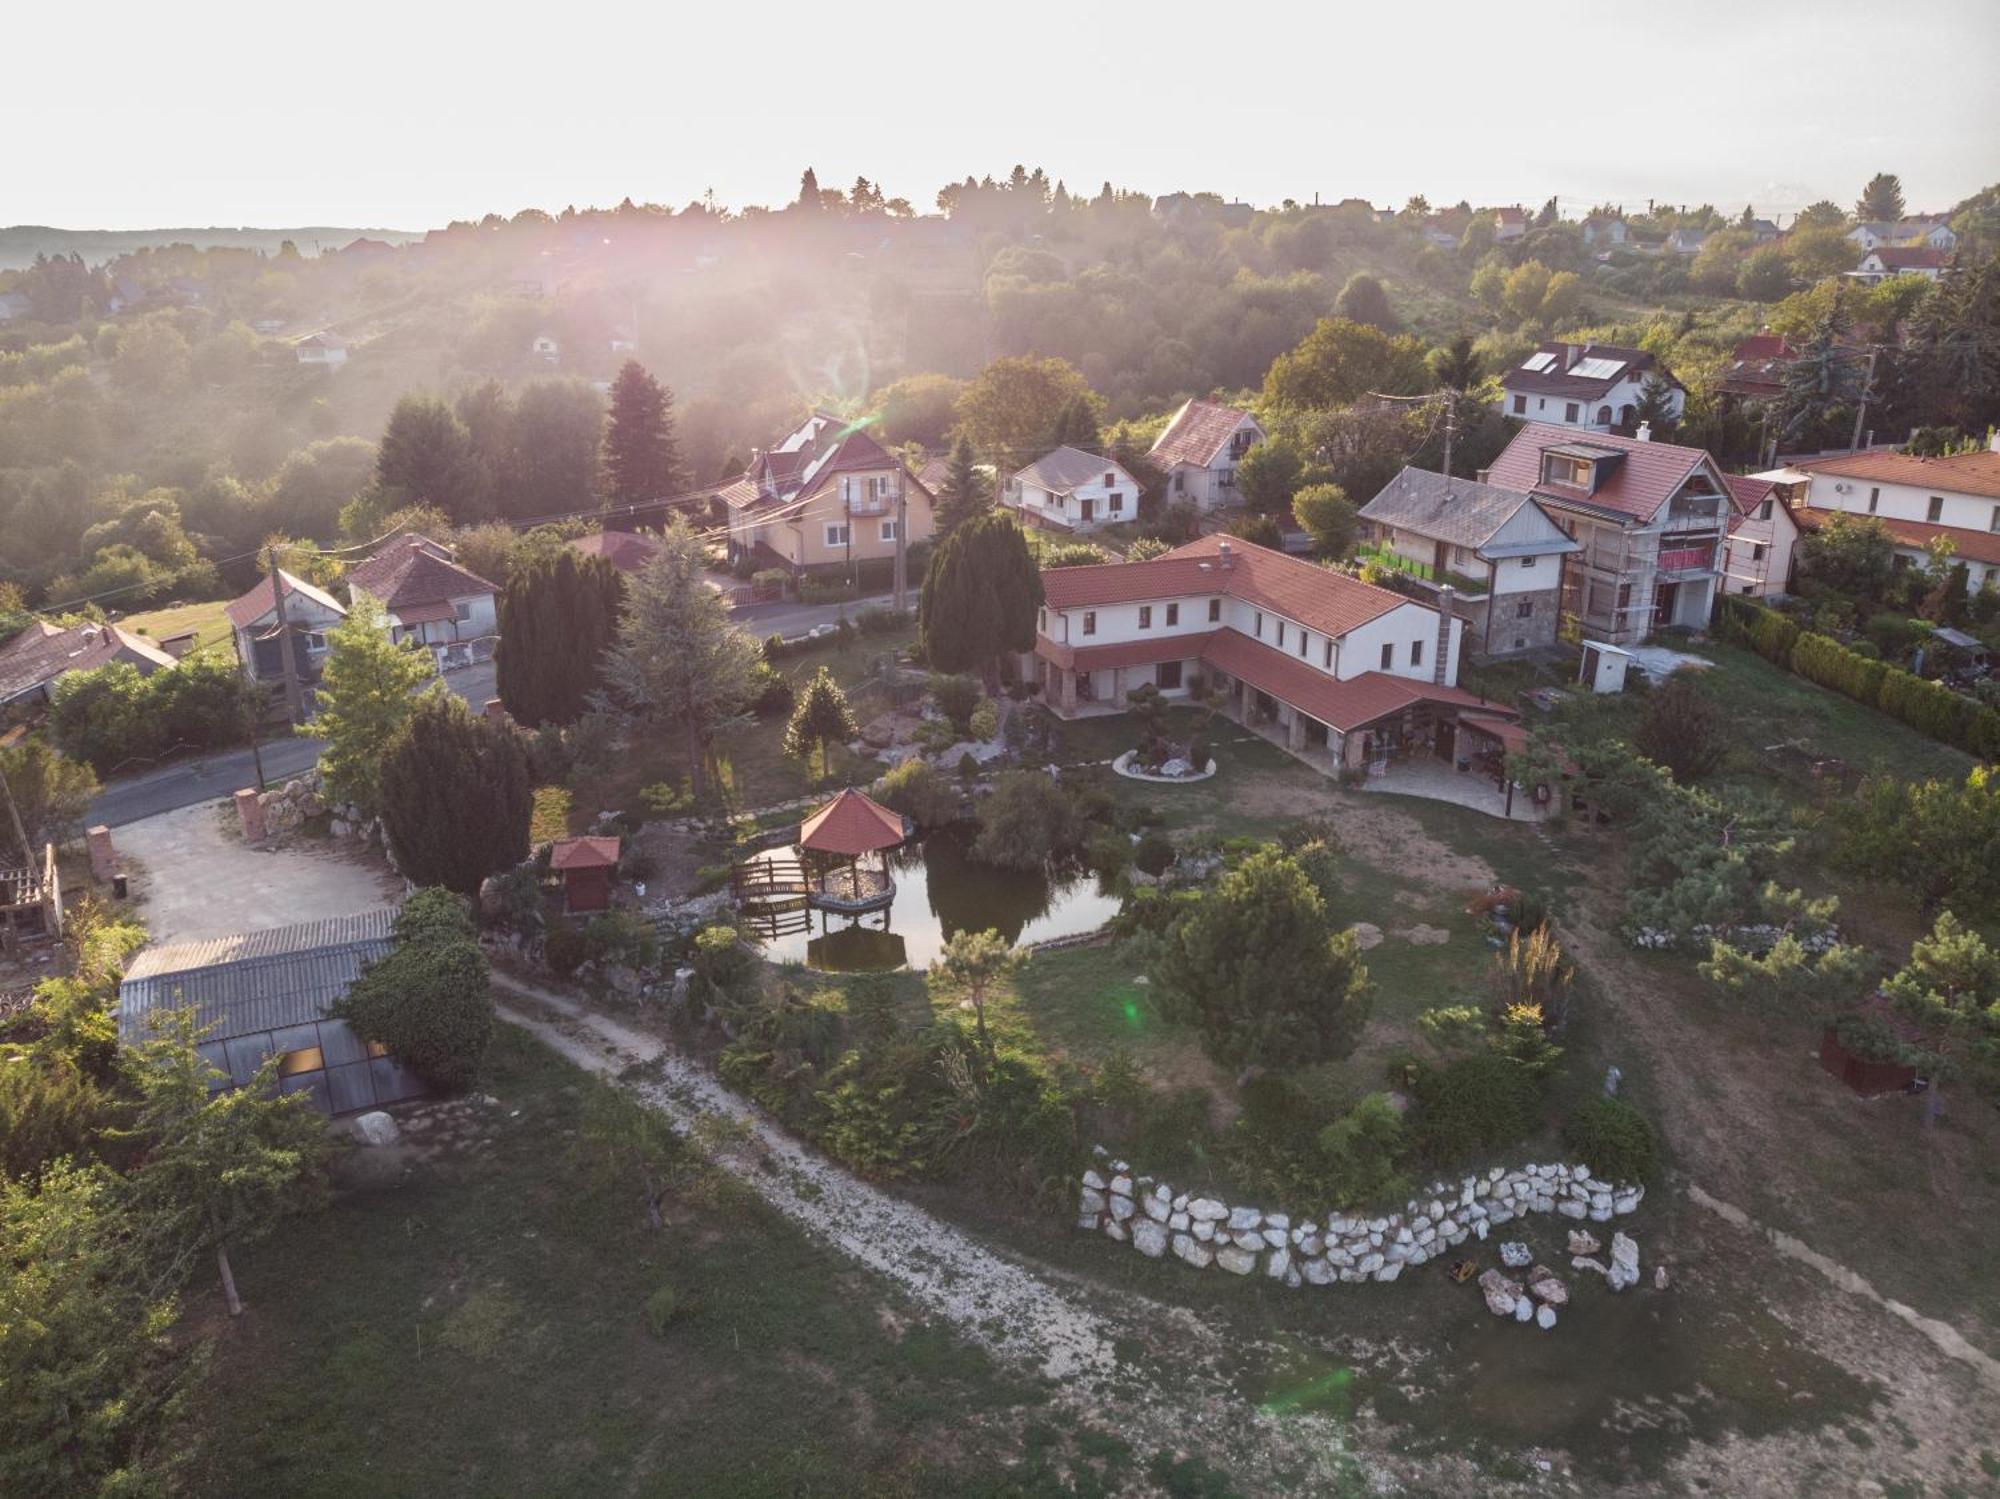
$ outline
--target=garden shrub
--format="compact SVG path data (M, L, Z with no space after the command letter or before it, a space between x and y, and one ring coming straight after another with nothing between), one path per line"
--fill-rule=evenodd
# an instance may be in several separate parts
M572 795L568 788L558 785L541 785L534 789L529 834L531 844L543 844L567 837L572 801Z
M1563 1137L1571 1155L1590 1169L1593 1175L1620 1183L1642 1183L1652 1181L1659 1168L1658 1142L1650 1124L1640 1112L1625 1100L1613 1097L1595 1097L1575 1108L1563 1125Z
M871 605L859 610L854 620L857 627L864 635L879 635L896 633L912 621L908 612L899 612L886 606Z
M634 967L650 967L657 959L657 937L652 925L632 911L615 909L595 915L584 928L582 938L586 958L591 961Z
M571 923L565 920L558 919L550 922L545 933L543 947L543 958L553 972L563 978L570 978L586 959L588 952L583 933Z
M983 692L977 679L968 675L937 673L931 677L929 685L931 696L940 713L951 723L955 731L962 736L970 734L972 714L982 701Z
M887 772L875 787L875 795L884 805L914 820L920 828L936 828L957 820L962 803L960 791L946 782L922 759L912 758Z
M875 1085L851 1078L818 1096L825 1120L819 1131L820 1141L837 1160L866 1175L893 1177L904 1175L915 1165L914 1154L920 1133L916 1122L906 1116L903 1087L899 1084Z
M433 1086L453 1093L476 1083L495 1021L487 965L464 901L452 892L433 885L413 894L394 920L395 946L388 955L368 967L333 1009L365 1039L379 1042Z
M1084 853L1085 860L1092 872L1107 881L1115 879L1133 856L1133 847L1126 836L1108 829L1099 831L1091 836Z
M997 706L989 699L980 702L970 715L968 726L971 737L983 742L992 740L997 735L999 724Z
M1142 871L1155 877L1163 875L1174 862L1176 856L1172 841L1164 834L1156 829L1145 833L1134 848L1132 854L1132 862Z
M1079 852L1087 835L1088 822L1062 786L1045 773L1026 769L1003 772L978 808L981 827L971 851L978 861L1003 868L1039 869L1052 859Z
M1386 1094L1367 1095L1346 1113L1330 1118L1299 1087L1268 1073L1252 1080L1242 1091L1243 1110L1228 1139L1229 1162L1246 1187L1298 1211L1317 1213L1327 1209L1357 1207L1399 1194L1407 1185L1398 1165L1406 1144L1401 1117Z
M961 753L956 769L956 773L962 781L969 783L977 779L980 773L980 763L969 750Z
M895 1039L902 1028L902 1006L897 997L893 980L883 974L864 974L850 981L845 990L844 999L850 1035L866 1054L875 1051Z
M90 671L68 673L55 684L49 721L51 737L65 754L87 761L102 775L131 761L154 758L182 748L211 749L240 743L246 737L248 720L244 682L236 666L219 656L195 656L144 677L130 663L118 662Z
M1419 1070L1414 1083L1416 1102L1413 1130L1416 1145L1427 1161L1438 1167L1450 1167L1514 1143L1531 1132L1537 1121L1540 1094L1533 1076L1505 1056L1487 1052Z
M676 1290L671 1286L660 1286L647 1297L644 1307L644 1316L649 1332L655 1337L663 1337L682 1310L682 1303Z
M1397 1166L1407 1146L1401 1115L1386 1093L1373 1093L1364 1097L1346 1114L1322 1128L1317 1142L1326 1166L1328 1191L1334 1204L1356 1206L1401 1197L1409 1185Z
M756 992L760 959L744 945L736 928L724 924L703 928L695 937L689 963L694 971L689 993L718 1011L732 1012L752 998Z
M793 684L766 659L756 661L752 673L752 711L759 717L773 717L789 713L794 703L795 691Z

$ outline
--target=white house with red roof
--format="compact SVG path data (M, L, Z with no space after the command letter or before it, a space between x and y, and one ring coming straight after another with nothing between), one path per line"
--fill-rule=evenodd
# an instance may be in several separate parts
M1028 524L1056 530L1087 532L1138 518L1139 482L1115 461L1065 444L1011 475L1003 491L1002 502Z
M1519 432L1480 480L1502 488L1527 492L1580 546L1564 563L1563 612L1587 637L1618 645L1634 644L1665 627L1705 628L1723 577L1724 546L1734 508L1725 474L1703 449L1534 423Z
M1147 454L1150 461L1167 476L1166 503L1188 502L1205 512L1236 503L1235 471L1243 456L1267 435L1250 413L1216 402L1190 399L1175 414Z
M1684 410L1685 391L1678 381L1646 350L1595 343L1547 341L1503 376L1500 409L1506 414L1527 421L1551 423L1594 432L1630 431L1636 421L1637 404L1647 380L1656 375L1669 382L1668 411L1676 423Z
M37 618L28 627L0 646L0 708L48 702L58 679L75 671L88 671L120 661L132 665L144 676L174 665L176 660L151 641L113 625L93 624L65 627Z
M281 569L276 575L283 592L286 621L294 643L294 668L305 685L316 683L329 646L325 634L347 616L345 607L324 590ZM252 680L268 683L282 682L284 674L283 648L271 578L267 575L246 593L224 608L233 630L238 657Z
M1835 512L1879 519L1895 545L1898 566L1925 565L1933 543L1949 541L1955 560L1966 563L1969 587L1975 591L1990 578L2000 588L2000 435L1985 449L1943 457L1924 457L1887 449L1796 461L1791 467L1807 476L1804 500L1795 517L1804 530L1816 530Z
M1803 483L1788 483L1781 473L1750 476L1724 476L1732 504L1725 547L1723 591L1763 598L1781 597L1789 590L1794 556L1800 530L1792 509L1795 490L1802 497Z
M1866 252L1855 269L1845 274L1850 278L1871 286L1900 275L1915 275L1933 281L1941 280L1950 269L1951 252L1927 244L1911 246L1880 246Z
M1525 237L1528 226L1528 216L1518 205L1496 209L1493 214L1494 239L1496 243L1505 243Z
M1466 624L1452 613L1338 572L1238 539L1211 534L1150 561L1046 570L1042 575L1046 603L1039 613L1033 663L1044 700L1061 717L1121 711L1135 688L1150 684L1169 699L1190 697L1200 687L1203 698L1322 770L1357 769L1404 754L1455 756L1492 753L1518 732L1511 709L1479 699L1455 686Z
M848 570L858 563L893 558L898 548L898 524L907 524L906 547L925 541L933 534L932 492L867 431L834 414L816 411L772 448L755 452L743 475L717 493L727 510L731 559L750 558L758 567L782 567L795 572Z
M498 633L496 585L458 565L451 549L413 532L396 538L346 574L351 603L370 597L387 613L392 641L411 641L430 648L441 670L490 657Z

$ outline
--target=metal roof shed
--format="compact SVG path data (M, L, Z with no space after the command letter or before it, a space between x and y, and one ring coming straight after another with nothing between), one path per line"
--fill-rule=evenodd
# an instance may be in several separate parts
M386 955L393 945L393 910L384 908L349 917L150 949L135 957L120 986L118 1018L121 1045L145 1040L152 1012L192 1008L202 1037L198 1052L223 1075L212 1081L215 1091L246 1085L267 1057L279 1055L281 1092L309 1092L317 1109L334 1115L369 1109L421 1095L428 1091L416 1074L328 1013L369 964Z

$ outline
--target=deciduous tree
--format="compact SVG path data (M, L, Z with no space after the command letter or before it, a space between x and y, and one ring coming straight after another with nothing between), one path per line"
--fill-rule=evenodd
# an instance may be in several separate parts
M386 613L371 597L358 596L347 617L328 634L329 649L317 694L318 709L314 718L297 730L326 741L318 762L329 801L355 804L367 812L379 811L381 774L385 756L416 708L415 690L437 674L430 654L411 642L391 643Z
M1097 410L1100 403L1080 372L1061 358L1024 356L998 359L987 365L958 398L956 409L960 431L978 451L990 455L1003 465L1023 466L1037 455L1066 405L1081 396Z
M389 954L368 968L334 1007L364 1038L381 1044L433 1086L446 1091L462 1091L477 1082L495 1022L487 964L463 900L445 888L429 887L414 894L395 918L395 945Z
M1347 406L1367 393L1412 394L1428 389L1431 379L1421 343L1411 336L1391 337L1376 328L1338 317L1324 318L1300 345L1274 360L1264 383L1265 400L1277 407L1324 408Z
M1292 501L1293 514L1313 539L1316 551L1321 557L1333 560L1344 560L1353 553L1358 533L1358 510L1339 485L1328 483L1307 486L1296 493Z
M46 842L63 843L75 835L98 790L98 779L88 764L64 756L40 738L31 737L12 747L0 746L0 783L10 792L14 810L28 843L31 861ZM0 820L0 860L11 864L23 852L14 847L14 829L11 821Z

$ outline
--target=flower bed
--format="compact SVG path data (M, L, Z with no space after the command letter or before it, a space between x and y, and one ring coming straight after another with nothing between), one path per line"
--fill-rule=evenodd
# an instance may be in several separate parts
M1111 762L1115 774L1131 779L1158 784L1179 784L1199 782L1213 777L1217 771L1217 761L1211 756L1204 767L1197 771L1190 766L1185 773L1169 773L1168 768L1177 764L1186 765L1187 761L1167 760L1158 771L1146 769L1138 764L1138 750L1124 752Z

